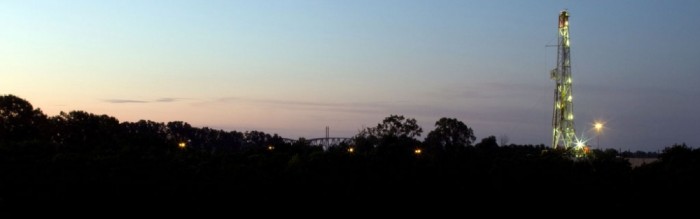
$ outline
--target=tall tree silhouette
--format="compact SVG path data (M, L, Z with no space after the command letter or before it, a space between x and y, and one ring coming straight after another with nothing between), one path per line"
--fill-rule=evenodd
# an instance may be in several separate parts
M472 129L462 122L454 118L440 118L435 124L435 129L429 133L425 141L427 145L441 149L452 151L468 146L471 146L476 137L475 137Z
M406 118L402 115L391 115L386 118L374 128L368 128L368 134L376 136L381 138L386 137L406 137L411 138L420 137L423 131L414 118Z
M372 147L377 147L378 154L394 156L403 156L406 154L413 153L414 149L421 143L414 138L419 137L422 133L422 129L414 118L406 118L402 115L390 115L375 127L372 127L361 130L355 138L356 142L361 149Z
M47 119L46 117L40 109L34 109L32 105L27 101L14 95L5 95L0 97L0 142L13 142L33 140L38 138L40 133L40 129L45 123Z

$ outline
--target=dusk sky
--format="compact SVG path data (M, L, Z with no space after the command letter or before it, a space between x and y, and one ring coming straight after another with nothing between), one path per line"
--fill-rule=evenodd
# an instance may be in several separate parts
M508 136L510 144L551 144L551 123L554 82L549 77L549 71L555 67L556 48L544 46L557 43L557 15L565 7L570 13L574 108L577 133L593 139L589 145L597 146L592 126L595 119L606 122L599 144L604 148L655 151L683 141L694 148L700 145L700 1L466 1L429 1L389 0L323 1L310 0L288 1L130 1L0 1L0 94L13 94L25 99L52 117L62 111L80 110L113 116L122 121L185 121L195 126L239 131L259 130L291 138L324 136L325 126L330 126L331 136L351 137L364 127L373 126L392 113L416 118L427 134L441 116L457 118L473 128L477 138Z

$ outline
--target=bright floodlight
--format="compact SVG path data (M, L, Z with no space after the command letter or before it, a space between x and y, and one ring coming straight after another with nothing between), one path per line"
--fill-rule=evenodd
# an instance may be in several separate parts
M576 147L584 147L585 145L585 141L579 140L577 140L576 143Z
M594 124L594 128L598 131L599 131L603 128L603 124L601 122L597 122Z

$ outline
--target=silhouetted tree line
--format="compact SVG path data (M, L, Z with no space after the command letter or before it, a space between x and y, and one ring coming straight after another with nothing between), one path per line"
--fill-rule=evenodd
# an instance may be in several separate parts
M344 144L332 147L325 151L302 138L294 142L286 142L279 136L258 131L236 132L194 127L182 121L163 123L143 120L136 122L120 122L113 117L77 111L48 116L25 100L12 95L0 96L0 206L79 206L109 207L116 203L120 206L138 207L183 205L200 207L235 206L325 205L353 204L363 208L383 208L386 203L450 209L473 208L481 206L530 206L565 207L595 204L607 208L686 203L673 201L674 195L696 195L700 189L700 151L680 144L665 149L657 162L633 169L617 150L592 150L588 159L571 159L566 150L553 150L542 145L500 145L493 135L477 141L473 130L461 121L451 118L439 119L423 141L417 140L424 132L414 119L392 114L376 126L360 130L352 145ZM544 203L533 200L549 200Z

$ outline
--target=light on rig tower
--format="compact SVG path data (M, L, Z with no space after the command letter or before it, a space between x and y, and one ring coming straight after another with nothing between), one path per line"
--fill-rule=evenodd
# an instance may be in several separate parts
M578 147L575 134L574 123L573 101L572 90L570 50L569 29L569 13L565 10L559 14L558 27L558 44L556 68L550 72L550 78L556 82L554 101L554 106L552 122L553 135L552 140L552 148L560 147L569 148L574 146Z

